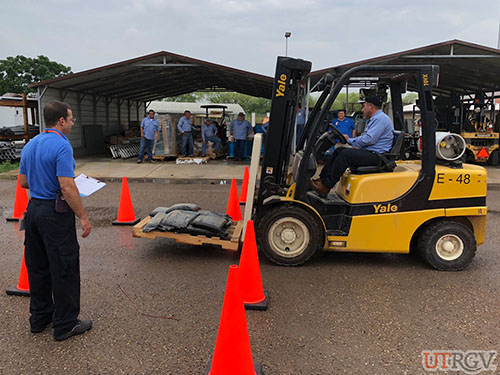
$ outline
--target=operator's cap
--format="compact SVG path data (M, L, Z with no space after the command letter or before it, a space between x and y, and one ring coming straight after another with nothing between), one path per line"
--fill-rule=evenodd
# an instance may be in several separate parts
M374 95L369 95L371 96L368 96L363 100L360 101L360 103L364 103L365 102L370 103L376 106L377 107L381 107L382 105L382 101L379 97Z
M246 115L242 112L240 112L239 111L238 116L244 116Z

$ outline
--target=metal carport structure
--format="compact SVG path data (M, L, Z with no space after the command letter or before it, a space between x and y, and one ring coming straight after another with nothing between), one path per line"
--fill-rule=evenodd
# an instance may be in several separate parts
M29 86L38 89L39 108L43 108L45 104L52 100L66 101L71 106L77 121L69 138L77 155L87 155L87 146L84 134L84 127L90 125L100 125L105 136L135 125L141 120L149 101L196 91L208 90L212 91L221 90L233 91L258 97L271 98L272 92L273 78L164 51L156 53L36 83ZM40 123L43 129L43 119L40 114Z
M500 97L500 50L489 47L455 39L409 50L332 67L311 72L308 78L308 85L309 91L314 91L316 83L327 73L337 76L350 68L361 65L405 65L434 64L440 66L439 86L432 91L437 95L444 96L458 95L472 98L475 93L480 91L494 97ZM400 108L402 119L402 103L392 103L396 108ZM399 96L393 95L394 99Z

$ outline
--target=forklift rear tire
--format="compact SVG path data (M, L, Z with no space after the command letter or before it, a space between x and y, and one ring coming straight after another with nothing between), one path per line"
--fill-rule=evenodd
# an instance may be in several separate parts
M298 206L288 204L278 206L271 209L263 216L259 222L258 229L258 240L260 247L269 260L279 265L286 266L295 266L300 265L308 261L317 251L321 249L324 242L324 235L323 227L316 216L306 209Z
M418 244L420 254L427 263L432 267L438 270L449 271L457 271L465 269L472 261L475 255L476 249L476 243L475 238L471 230L465 225L458 222L447 220L439 220L425 227L420 234Z

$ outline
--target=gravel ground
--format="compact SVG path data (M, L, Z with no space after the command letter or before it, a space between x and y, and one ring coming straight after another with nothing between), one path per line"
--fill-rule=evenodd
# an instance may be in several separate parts
M320 254L305 266L294 268L275 267L263 258L261 264L264 285L271 295L270 309L266 312L250 311L246 313L254 358L263 365L265 374L424 374L420 354L423 349L499 350L500 303L498 298L500 278L497 240L499 236L500 191L489 190L489 212L486 244L480 247L472 266L463 272L440 272L430 269L417 258L407 255L373 254ZM238 262L238 255L213 247L199 247L179 244L167 239L152 240L132 238L130 227L113 227L110 222L116 218L120 189L119 183L110 183L103 190L84 201L94 227L90 238L81 239L81 318L94 320L94 328L85 334L62 342L54 342L51 329L36 335L29 333L28 316L29 298L0 295L0 374L202 374L213 352L227 274L228 266ZM137 216L144 217L153 207L187 201L197 203L206 209L224 212L230 185L189 185L129 183ZM0 283L4 289L17 284L23 244L23 233L18 231L18 224L6 223L4 218L11 214L16 181L0 179L0 236L1 242Z

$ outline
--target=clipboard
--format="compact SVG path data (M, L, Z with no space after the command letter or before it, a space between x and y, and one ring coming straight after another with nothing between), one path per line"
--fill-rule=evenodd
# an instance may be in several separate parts
M81 197L87 197L91 195L105 186L106 184L94 178L85 175L85 174L81 174L74 179L75 183L77 187Z

